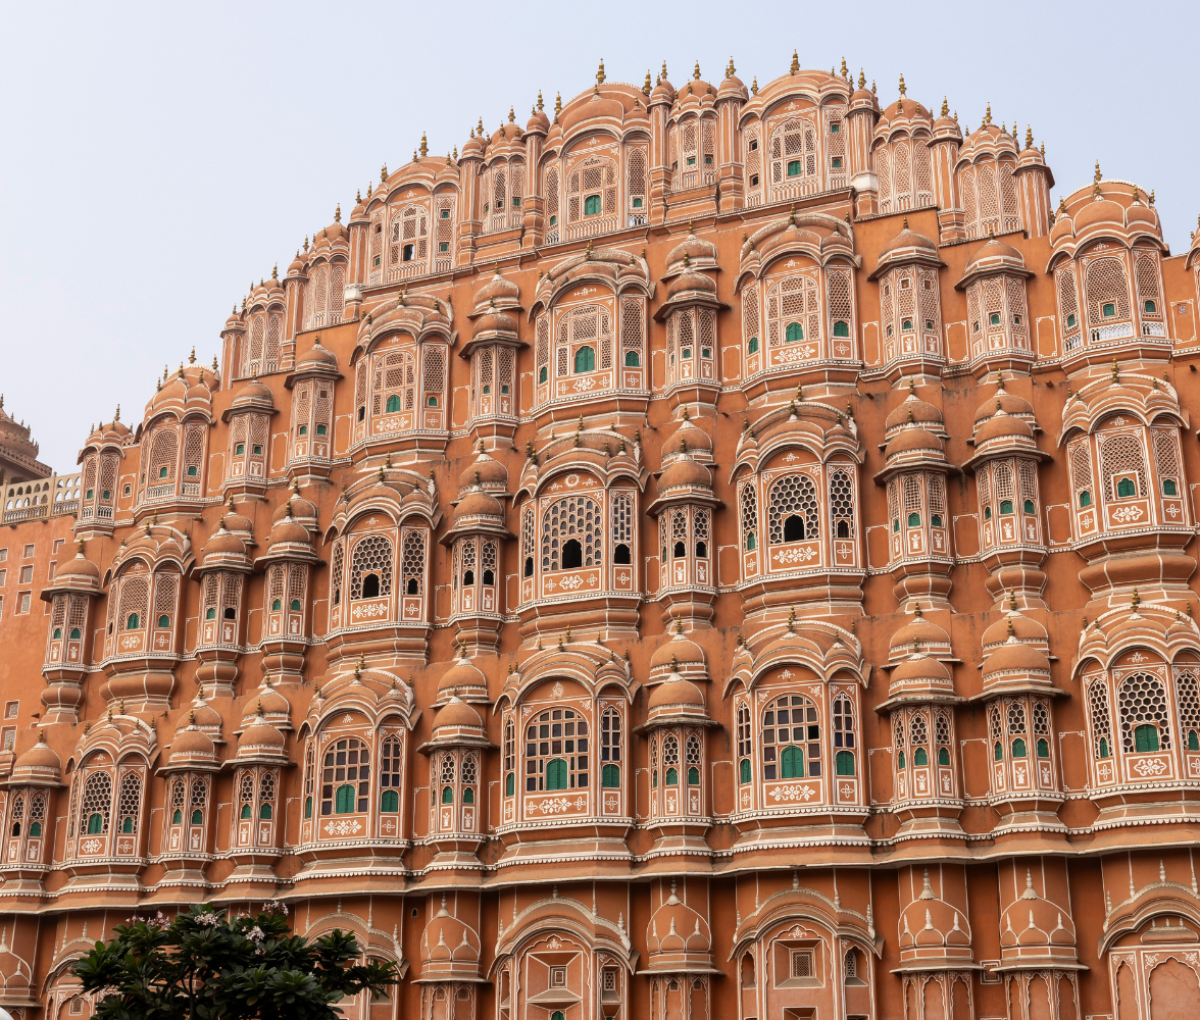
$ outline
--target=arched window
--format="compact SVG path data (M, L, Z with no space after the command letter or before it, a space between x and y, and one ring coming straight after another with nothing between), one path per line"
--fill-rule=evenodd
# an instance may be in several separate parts
M504 782L505 796L512 797L515 793L515 767L516 749L515 726L512 718L505 719L504 732L503 755L503 765L505 777Z
M383 535L370 535L359 540L353 548L351 563L350 590L350 600L390 595L393 564L393 553L391 541Z
M756 491L753 482L746 482L741 491L741 521L745 551L752 551L756 549L756 536L758 524Z
M853 707L849 698L842 693L834 697L833 706L833 743L837 752L835 757L836 775L854 776L855 772L855 758L853 750L856 745L855 739Z
M404 534L403 547L402 573L404 580L404 595L414 596L422 594L425 560L425 533L420 530L409 530ZM390 594L390 588L381 594Z
M1184 669L1175 673L1175 688L1182 745L1190 752L1200 751L1200 687L1198 683L1196 669Z
M1104 678L1098 678L1091 683L1087 692L1088 704L1090 712L1093 753L1095 760L1102 760L1110 757L1112 751L1111 720L1107 688Z
M893 737L896 768L901 771L905 770L907 766L906 755L906 744L904 722L902 714L897 714L893 721Z
M542 713L526 727L525 771L527 792L540 792L544 790L587 789L589 784L589 728L586 719L573 709L557 708Z
M1161 678L1150 672L1138 672L1124 678L1118 687L1118 709L1123 750L1127 753L1166 751L1171 749L1171 734L1165 689Z
M453 755L448 752L442 755L440 762L440 775L439 780L441 787L440 803L445 804L454 804L455 760Z
M664 786L679 786L679 770L680 756L678 740L674 734L667 734L661 744Z
M697 786L700 782L700 768L702 761L702 746L699 737L695 734L690 734L686 742L685 757L687 768L687 782L689 786Z
M620 785L620 773L619 764L622 759L621 746L622 738L620 713L614 708L606 708L601 715L601 751L600 758L603 765L602 774L602 785L607 787Z
M767 325L769 346L775 348L784 344L804 341L811 343L818 341L821 335L821 303L817 281L810 276L798 275L783 279L769 288L767 295Z
M816 708L807 697L796 695L784 695L770 702L763 714L761 756L764 780L801 778L807 775L815 777L821 775L820 748L820 730Z
M749 707L744 703L738 705L737 714L737 731L739 766L739 782L744 784L751 782L751 757L752 753L751 720Z
M118 808L118 813L121 832L126 834L137 833L140 815L141 799L141 775L136 772L129 772L122 778Z
M239 820L248 820L252 818L253 812L254 788L254 777L252 771L246 770L242 774L239 790L240 809L239 814Z
M595 352L593 348L585 345L577 349L575 353L574 364L574 373L592 372L595 368Z
M379 785L382 791L380 803L382 812L395 812L399 810L399 795L402 772L401 742L399 736L393 735L384 739L380 749Z
M1098 324L1111 319L1125 320L1131 317L1128 280L1124 261L1120 257L1109 256L1097 259L1089 264L1085 272L1085 289L1089 315L1092 322Z
M542 570L547 571L596 566L602 562L601 549L602 529L599 509L594 500L584 496L570 496L556 501L543 513L542 540ZM570 559L574 561L577 549L578 561L568 563L567 546L571 546Z
M321 816L327 816L332 814L361 813L368 811L370 770L369 765L369 750L364 742L357 738L342 738L327 746L324 756L321 781Z
M805 473L798 473L782 477L773 483L770 490L768 513L768 531L771 544L807 539L819 539L819 523L817 491L811 476Z

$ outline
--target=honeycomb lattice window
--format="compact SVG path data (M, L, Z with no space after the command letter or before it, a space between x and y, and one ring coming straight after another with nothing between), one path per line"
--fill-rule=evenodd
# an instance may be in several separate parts
M136 833L139 825L141 796L141 777L139 773L129 772L122 778L118 808L118 814L121 831Z
M707 542L709 538L709 512L704 509L699 509L694 511L693 522L693 534L696 542Z
M1100 459L1105 499L1110 502L1116 495L1116 478L1131 474L1136 475L1138 486L1138 495L1144 496L1148 494L1144 448L1140 436L1123 433L1100 438Z
M190 479L198 480L202 473L205 432L207 426L196 424L187 426L185 435L183 461L183 473L185 480Z
M1061 328L1064 336L1070 336L1077 332L1080 326L1075 270L1073 264L1068 264L1059 270L1055 275Z
M776 347L788 342L814 342L820 338L820 301L817 283L811 277L799 275L787 278L769 288L767 313L769 342L771 347Z
M440 762L440 783L453 785L455 780L456 766L455 760L453 754L447 752L442 755Z
M444 387L445 367L445 350L439 346L426 348L423 356L424 388L426 395L440 397Z
M1080 492L1094 493L1090 442L1086 439L1081 439L1071 444L1068 449L1071 476L1077 504Z
M332 605L336 606L340 604L343 579L342 575L344 562L344 546L340 540L335 543L332 556L331 577L331 599Z
M47 810L47 802L46 795L40 791L32 793L29 816L30 828L30 836L36 836L37 834L32 827L45 821Z
M148 481L150 485L175 480L178 438L174 429L169 426L163 426L153 432L148 460L150 471Z
M910 720L910 745L914 748L925 747L928 743L928 724L925 716L921 711L913 714Z
M980 208L980 216L985 226L995 227L999 213L995 171L992 166L985 164L980 168L978 178L978 185Z
M932 200L932 171L929 147L920 140L914 140L913 150L914 178L915 189L917 193L917 205L929 204Z
M644 314L642 302L635 299L627 299L622 302L621 319L621 333L622 365L626 367L634 367L642 364L644 359L643 347Z
M537 382L543 382L541 373L544 368L548 370L549 360L549 316L545 313L538 317L536 332L536 355L538 371L538 377Z
M1135 273L1137 284L1140 311L1143 318L1162 319L1163 309L1160 293L1157 258L1152 254L1142 254L1137 257L1135 264Z
M350 598L355 601L363 597L364 576L375 573L379 580L378 595L383 596L390 595L393 564L393 553L391 540L381 535L373 535L361 539L353 548L350 579Z
M244 817L249 817L254 798L255 781L252 771L246 770L242 772L239 788L239 802L242 806L239 814Z
M852 319L852 279L849 270L828 270L826 277L829 319L829 335L834 337L843 335L840 324L844 324L845 335L849 336Z
M1087 703L1089 707L1094 758L1098 760L1109 757L1112 751L1111 719L1107 685L1103 678L1096 678L1087 688Z
M750 287L743 291L742 300L742 317L743 343L747 352L752 354L760 349L760 340L761 324L759 318L759 306L758 291L756 287Z
M462 783L464 787L474 787L478 780L478 757L473 753L469 753L464 758L461 771Z
M952 744L951 731L951 718L949 713L943 709L936 712L935 721L935 740L938 747L950 747Z
M702 747L701 742L698 736L694 734L690 734L687 738L685 748L685 763L690 768L697 768L701 765L702 759Z
M685 511L681 510L677 510L672 514L671 533L671 537L672 541L685 541L687 536L687 516Z
M1164 483L1169 480L1174 482L1177 493L1181 493L1183 488L1179 461L1178 430L1174 429L1154 428L1152 432L1155 467L1160 491L1164 491Z
M893 720L893 740L896 753L896 760L899 767L904 767L899 763L902 756L906 747L905 730L903 715L898 713Z
M425 533L416 529L406 532L403 542L403 553L402 574L405 587L404 592L409 595L419 595L423 593L425 558Z
M771 544L778 544L784 541L786 522L792 516L798 516L804 523L802 538L808 540L819 538L819 519L817 489L811 477L806 472L784 476L773 483L770 490L768 510L768 533Z
M1088 265L1085 274L1085 284L1088 306L1089 321L1093 324L1099 324L1106 320L1126 320L1130 318L1129 291L1125 265L1122 259L1110 256L1097 259ZM1106 305L1112 305L1115 314L1104 315Z
M190 806L193 812L198 810L203 811L207 805L208 795L208 781L204 778L198 778L193 781L191 789L191 797Z
M100 834L107 834L110 829L110 817L112 797L112 777L108 771L95 771L88 775L84 783L80 817L80 832L85 833L97 829ZM102 820L97 824L90 824L92 818L98 814Z
M1007 727L1009 735L1022 735L1026 733L1026 719L1024 702L1015 700L1009 700L1006 706Z
M886 213L892 211L892 179L890 154L887 148L881 147L875 152L874 161L878 181L880 205L881 211Z
M1153 725L1158 731L1158 750L1168 751L1171 747L1171 733L1165 688L1161 679L1155 674L1138 672L1127 677L1118 685L1118 709L1123 750L1128 754L1142 749L1137 746L1136 730L1143 725Z
M181 823L183 819L183 810L186 805L186 782L180 777L174 781L171 788L170 807L172 824L176 824L176 818Z
M483 574L481 581L486 584L495 584L495 575L497 564L497 548L495 542L487 542L482 546L481 559L481 567ZM487 580L490 573L491 581Z
M555 502L543 513L542 540L542 570L559 571L563 550L569 541L577 541L581 548L581 566L587 567L599 565L601 561L600 546L602 533L599 508L594 500L584 496L569 496Z
M1025 290L1025 285L1022 279L1007 276L1006 281L1008 312L1010 327L1013 333L1023 337L1028 331L1028 317L1026 313Z
M136 576L124 579L120 587L120 603L119 630L136 629L144 626L149 606L149 581L144 577Z
M522 513L522 519L521 538L523 557L530 557L535 555L536 551L534 540L534 529L535 523L533 506L526 506Z
M909 203L911 191L911 174L909 149L907 144L902 141L897 143L893 152L893 189L898 205L903 208L909 207Z
M830 500L830 514L834 536L840 538L853 538L855 534L855 519L853 474L850 469L838 467L831 470L829 478Z
M464 585L468 583L467 578L467 573L471 572L472 579L470 583L474 583L474 575L476 564L476 546L474 540L469 539L461 544L462 557L461 561L462 565L462 569L461 578Z
M178 575L171 573L161 573L155 575L155 595L154 608L155 624L157 625L163 616L172 617L176 603L176 595L178 587Z
M1200 737L1200 686L1197 679L1197 671L1193 669L1187 669L1176 672L1175 685L1179 716L1179 723L1183 745L1192 751L1190 734L1194 732Z
M962 190L966 224L968 237L978 236L978 212L977 191L974 170L968 169L962 174Z
M636 147L628 150L626 161L627 183L627 193L631 208L638 207L634 205L635 199L643 198L643 209L646 192L646 178L647 158L646 149Z
M261 773L259 784L260 817L262 817L262 806L273 806L275 800L277 780L275 770L267 769Z
M1051 732L1049 707L1047 702L1039 699L1034 701L1032 706L1033 732L1035 736L1044 737L1049 736Z

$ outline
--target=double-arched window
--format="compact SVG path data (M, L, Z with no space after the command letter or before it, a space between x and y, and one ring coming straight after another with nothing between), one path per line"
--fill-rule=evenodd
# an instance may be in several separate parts
M595 500L585 496L568 496L553 502L543 514L542 533L542 568L543 572L598 566L602 561L602 527L601 512Z
M771 486L768 508L768 535L772 545L783 543L816 539L820 537L819 512L816 484L808 473L799 472L778 478Z

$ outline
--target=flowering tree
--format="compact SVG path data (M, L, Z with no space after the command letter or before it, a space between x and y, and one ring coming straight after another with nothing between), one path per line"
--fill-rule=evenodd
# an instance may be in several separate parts
M206 905L196 906L168 921L161 912L154 919L136 918L115 928L116 937L107 943L99 942L73 966L85 990L102 993L95 1017L99 1020L327 1020L342 1016L334 1002L365 990L376 992L397 982L394 963L356 964L362 952L353 934L335 930L313 941L291 934L283 905L258 914L231 917Z

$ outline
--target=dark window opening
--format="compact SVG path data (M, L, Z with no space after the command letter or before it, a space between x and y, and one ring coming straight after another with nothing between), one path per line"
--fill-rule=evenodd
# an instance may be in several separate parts
M791 515L784 521L784 542L790 542L803 540L805 536L805 522L799 515Z
M574 569L582 567L582 548L579 540L571 539L564 544L562 552L562 569Z

